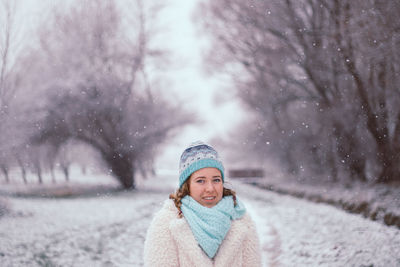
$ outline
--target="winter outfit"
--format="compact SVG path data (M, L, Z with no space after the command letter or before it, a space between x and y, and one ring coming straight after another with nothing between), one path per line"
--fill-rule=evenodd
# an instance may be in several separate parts
M189 196L185 196L182 200L182 206L181 208L185 218L189 224L196 239L200 246L210 258L214 257L219 247L229 230L231 225L231 221L242 217L246 211L242 203L238 204L235 208L232 196L228 196L221 199L216 206L209 208L201 205Z
M144 247L144 260L145 266L152 267L164 266L197 267L225 266L234 267L244 266L249 267L256 267L261 266L261 259L259 241L255 226L242 203L236 198L237 205L235 206L232 196L225 196L214 206L210 208L200 204L188 195L181 199L181 209L183 216L181 218L173 200L167 200L161 210L157 213L148 230ZM181 156L179 182L180 188L192 173L203 168L212 167L219 169L223 178L224 169L216 151L212 147L201 142L197 142L188 147Z
M167 200L161 210L157 213L150 226L147 235L144 247L144 258L145 266L150 267L210 267L214 266L219 267L256 267L261 266L259 242L255 226L248 213L244 214L240 219L233 220L229 230L219 248L217 253L213 259L209 258L202 248L198 244L189 225L185 217L179 219L177 208L172 200Z

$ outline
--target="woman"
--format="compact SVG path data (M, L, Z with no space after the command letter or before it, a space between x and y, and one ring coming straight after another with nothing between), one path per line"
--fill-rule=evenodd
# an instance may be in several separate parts
M157 213L148 230L144 247L144 258L145 266L153 267L160 266L185 266L189 267L224 266L234 267L239 266L261 266L260 246L255 226L242 203L236 197L235 192L224 187L224 169L216 151L210 146L201 142L197 142L185 149L180 160L179 188L165 203L162 209Z

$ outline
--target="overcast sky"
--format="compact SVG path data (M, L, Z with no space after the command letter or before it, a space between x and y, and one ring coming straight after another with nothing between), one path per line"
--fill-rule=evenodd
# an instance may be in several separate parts
M198 1L187 1L171 0L171 5L168 6L164 12L164 17L170 30L168 34L168 41L176 57L182 64L182 68L171 71L170 74L174 82L173 90L184 100L184 108L194 110L205 123L188 127L181 135L171 141L169 148L159 160L159 167L174 167L177 163L183 148L192 141L201 140L206 141L215 136L225 136L229 130L243 118L243 111L238 101L234 97L234 90L226 90L227 83L217 76L211 76L203 71L204 67L202 60L202 56L208 38L200 33L197 26L192 22L191 18Z

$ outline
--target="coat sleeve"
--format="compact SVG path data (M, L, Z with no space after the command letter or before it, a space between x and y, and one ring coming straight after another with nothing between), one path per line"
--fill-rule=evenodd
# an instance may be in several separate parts
M248 220L249 229L248 227L248 232L245 239L243 243L243 266L254 267L261 267L262 265L261 254L260 243L258 235L254 221L249 217L248 216L249 222Z
M169 228L169 223L172 218L170 214L161 210L154 218L147 232L147 233L144 245L144 266L149 267L166 267L164 266L178 267L179 265L177 249L174 241L171 235Z

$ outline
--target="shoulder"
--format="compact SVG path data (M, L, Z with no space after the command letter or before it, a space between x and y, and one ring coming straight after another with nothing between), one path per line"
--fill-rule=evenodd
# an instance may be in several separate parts
M158 213L172 215L170 216L174 215L176 216L178 215L178 211L173 200L172 199L169 199L165 200L161 209Z
M247 211L241 218L236 220L232 222L232 227L230 228L234 229L232 232L237 235L241 236L242 241L248 240L249 239L253 239L257 240L258 238L258 233L255 222L254 221L251 216Z
M255 229L255 224L250 214L246 211L246 213L240 218L234 221L233 220L233 224L237 224L238 226L239 227L243 229L241 230L251 229Z
M144 258L145 266L178 266L177 254L177 250L170 231L169 226L178 216L178 212L172 200L165 201L163 206L155 215L147 231L146 238L144 244Z
M164 203L162 207L159 211L155 213L152 223L152 225L156 224L157 225L166 223L174 219L178 218L178 211L172 199L167 199Z
M178 217L178 212L173 202L169 200L165 201L163 207L159 211L155 213L154 217L147 231L145 242L145 248L152 248L156 246L161 246L162 244L170 242L171 238L171 233L169 229L169 225Z

